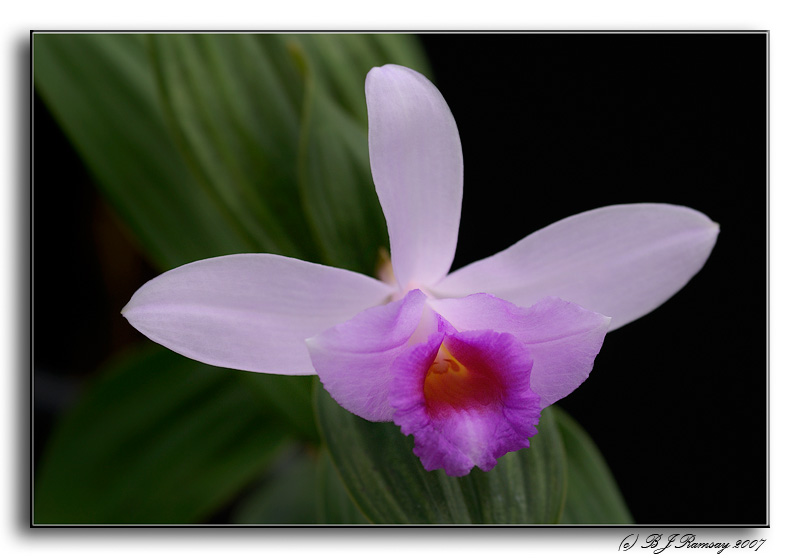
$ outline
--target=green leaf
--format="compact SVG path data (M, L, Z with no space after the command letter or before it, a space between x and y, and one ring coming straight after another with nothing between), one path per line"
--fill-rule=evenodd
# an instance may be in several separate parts
M203 520L263 471L290 437L284 418L271 412L260 392L244 379L245 374L216 368L191 361L158 346L111 364L88 389L55 430L36 476L34 496L34 522L38 524L131 523L185 523Z
M373 274L378 260L378 247L387 245L384 220L370 176L366 134L365 74L373 66L387 62L387 54L425 65L414 46L413 37L388 42L393 48L382 48L384 42L367 35L155 35L150 38L163 104L176 139L197 178L261 249Z
M330 455L327 451L322 451L318 459L317 482L317 505L319 522L326 524L365 524L370 523L357 507L348 493L340 477L333 464Z
M305 218L297 185L297 154L300 123L297 106L301 98L301 75L299 69L277 69L275 59L289 59L290 53L280 41L265 42L270 37L244 34L161 34L149 36L163 106L175 138L198 181L231 216L260 250L305 259L315 259L313 243L306 231Z
M630 524L634 522L611 472L598 449L580 425L565 412L558 407L551 407L566 449L568 478L566 503L562 523L583 524Z
M363 524L369 523L352 501L336 471L327 452L320 452L307 446L293 445L287 447L281 456L277 458L265 475L241 500L232 516L233 522L243 524Z
M155 78L147 52L145 36L126 34L35 34L33 41L33 74L35 87L91 171L98 185L136 236L154 263L164 270L195 260L228 253L256 251L257 247L231 218L199 185L190 172L169 134L159 105ZM37 182L36 188L69 188L70 184L49 184Z
M323 250L325 263L370 275L374 275L379 261L379 249L388 247L388 236L385 223L369 170L367 134L356 121L328 99L317 79L309 73L306 82L306 99L300 153L300 183L304 202L316 240Z
M314 376L290 376L240 371L229 371L230 373L238 375L243 387L262 400L262 404L268 407L271 413L279 417L287 428L301 440L319 445L320 439L314 418L312 397L314 381Z
M391 62L429 71L416 38L409 35L159 34L155 35L37 34L34 38L34 77L36 88L81 155L99 185L157 266L169 268L203 258L237 252L271 252L339 266L372 274L377 257L376 246L386 244L385 224L372 185L367 154L364 79L370 67Z
M551 413L545 410L530 448L503 456L489 473L477 470L462 478L449 477L442 471L426 472L412 451L413 439L403 435L393 423L370 423L340 408L322 388L318 386L316 400L318 420L323 437L345 485L359 508L372 522L421 524L444 523L554 523L559 520L564 502L566 487L566 459L559 434Z
M290 446L274 464L263 480L244 498L232 517L233 523L266 525L287 524L317 524L317 511L316 507L317 495L316 484L317 464L314 458L302 447Z

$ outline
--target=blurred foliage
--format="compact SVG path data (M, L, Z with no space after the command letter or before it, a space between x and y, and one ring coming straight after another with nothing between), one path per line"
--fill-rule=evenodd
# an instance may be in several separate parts
M429 74L421 49L411 35L169 35L36 34L33 49L35 87L81 155L102 190L140 242L145 253L157 267L164 270L199 259L232 253L271 252L372 273L379 246L388 246L385 226L368 170L364 78L371 67L389 62L407 65ZM347 215L342 233L320 220L330 212L337 217ZM355 249L339 241L343 238L355 242ZM322 147L326 145L337 152L329 156ZM335 190L337 196L319 194Z
M34 520L38 523L178 523L202 520L233 496L241 486L266 467L281 446L293 435L288 421L271 407L259 391L252 389L244 374L235 374L186 359L161 347L149 346L108 367L86 391L81 401L60 423L38 473L34 504Z
M395 62L431 75L416 38L404 35L358 35L34 34L34 87L77 150L102 193L118 213L149 260L162 271L201 258L241 252L272 252L373 274L381 247L388 246L386 229L369 172L363 78L372 66ZM614 481L588 437L559 410L546 414L531 449L504 457L495 470L458 479L424 471L411 450L412 440L402 436L394 425L366 423L333 404L314 379L233 372L199 364L150 344L106 366L55 430L34 479L34 523L180 523L209 521L227 508L225 519L238 523L491 522L609 522L628 518Z

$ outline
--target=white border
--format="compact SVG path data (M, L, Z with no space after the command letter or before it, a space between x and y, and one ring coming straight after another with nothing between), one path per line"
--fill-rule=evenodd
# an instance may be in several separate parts
M511 551L527 557L544 552L562 555L618 555L617 546L629 529L583 530L420 530L332 531L222 530L143 531L27 529L27 518L19 518L18 483L24 483L17 458L19 405L17 375L27 373L15 369L20 363L18 342L17 301L21 289L14 264L24 260L28 244L20 235L19 197L25 195L27 169L21 168L19 115L24 72L20 65L30 29L87 30L229 29L312 30L770 30L771 119L770 252L771 478L770 529L749 529L748 537L768 539L758 555L779 556L793 547L799 497L796 450L798 380L797 329L789 319L798 313L798 272L797 227L798 189L800 74L797 21L788 2L675 0L671 2L603 1L526 2L500 0L470 4L435 3L431 0L410 0L378 8L375 1L298 2L294 8L276 10L275 3L230 0L213 6L220 13L211 13L197 3L144 0L134 4L93 1L64 2L42 1L4 9L2 73L3 78L0 152L4 157L5 181L0 256L7 265L0 303L0 353L6 358L2 431L4 499L2 508L0 544L5 556L118 556L191 552L192 557L235 553L237 557L273 555L282 552L320 551L326 556L402 556L422 554L497 555ZM699 540L735 540L742 532L734 529L696 530ZM698 550L691 555L711 555L712 551ZM725 555L747 552L728 549Z

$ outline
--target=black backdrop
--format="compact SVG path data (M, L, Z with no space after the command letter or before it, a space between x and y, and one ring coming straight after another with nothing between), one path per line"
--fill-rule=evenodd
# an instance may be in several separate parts
M719 240L705 268L677 295L653 313L609 334L588 381L560 404L582 424L603 452L638 523L762 524L767 520L767 404L766 284L767 243L766 126L767 38L765 34L445 34L422 36L437 84L454 112L464 148L465 186L461 228L455 268L492 254L553 221L584 210L615 203L664 202L691 206L721 224ZM132 292L155 273L139 257L104 204L98 199L79 160L37 99L35 103L34 172L39 182L65 187L34 189L34 291L38 316L34 316L36 407L34 450L37 458L55 416L69 403L85 373L131 342L142 341L118 314ZM81 305L82 315L66 329L52 311L66 306Z
M661 202L695 207L721 225L719 240L705 267L683 290L656 311L608 335L588 381L560 403L589 432L605 456L638 523L761 524L767 520L767 34L566 34L481 35L423 35L435 78L457 121L464 151L465 189L456 268L490 255L551 222L585 210L616 203Z

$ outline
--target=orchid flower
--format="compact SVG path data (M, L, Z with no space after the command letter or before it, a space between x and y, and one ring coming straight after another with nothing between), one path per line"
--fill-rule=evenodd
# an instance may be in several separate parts
M122 312L130 323L150 339L192 359L227 368L290 375L317 374L325 388L343 408L369 421L395 421L405 435L414 435L414 452L427 470L444 469L449 476L464 476L475 466L488 472L503 454L530 446L542 409L569 394L587 378L607 332L647 314L683 287L704 265L716 241L719 227L703 214L689 208L663 204L612 205L569 217L534 233L501 252L449 274L455 251L461 212L463 167L460 139L453 116L438 89L420 73L397 65L371 69L366 79L370 162L375 186L388 225L391 259L380 280L349 271L271 254L239 254L198 261L167 272L143 285Z

